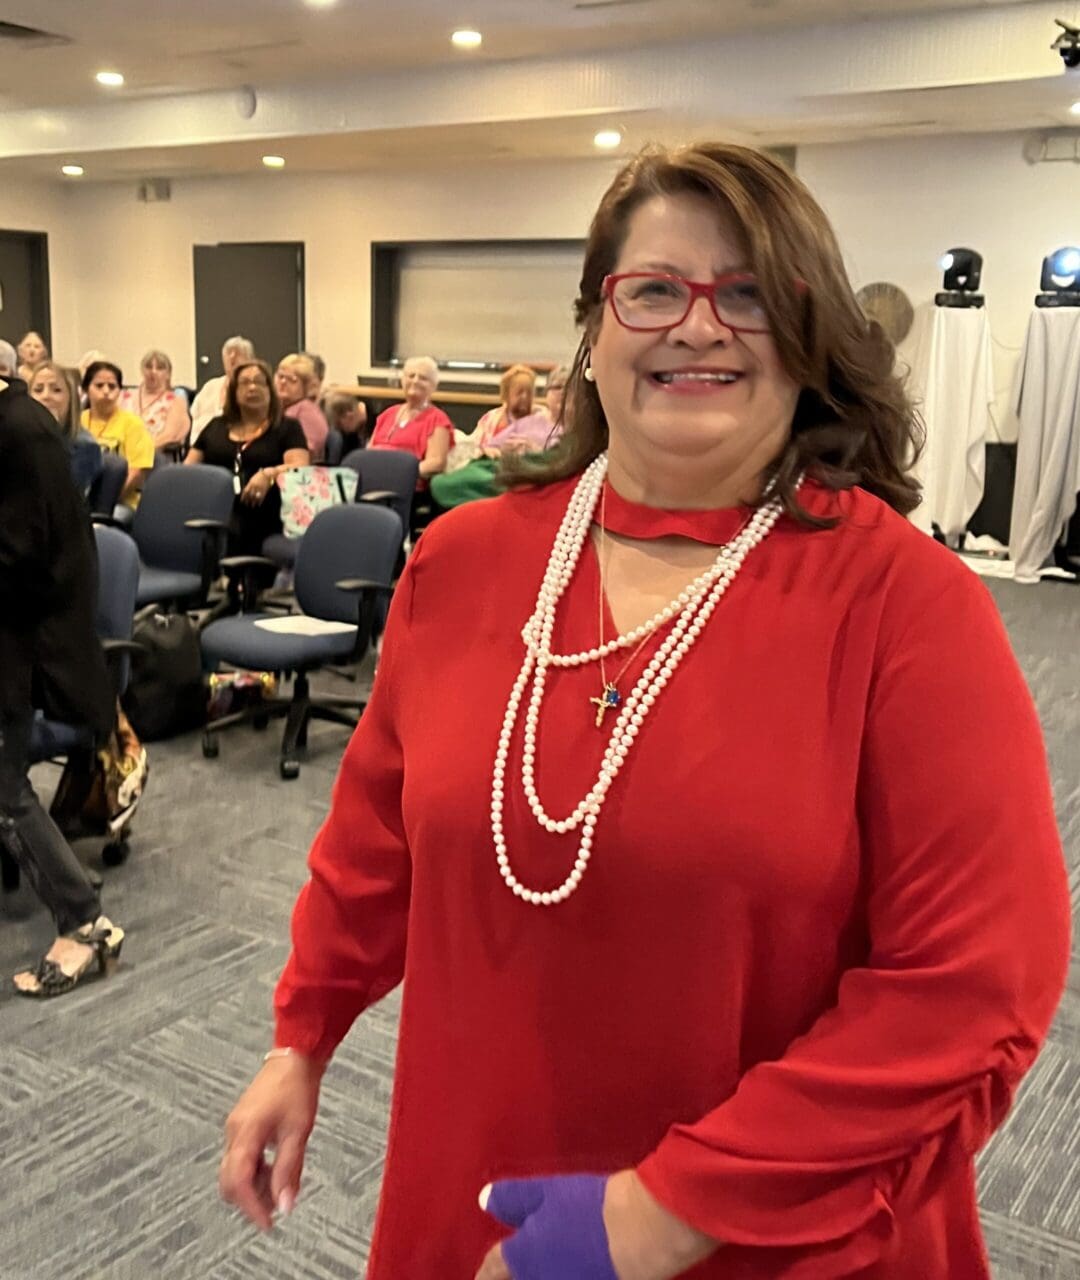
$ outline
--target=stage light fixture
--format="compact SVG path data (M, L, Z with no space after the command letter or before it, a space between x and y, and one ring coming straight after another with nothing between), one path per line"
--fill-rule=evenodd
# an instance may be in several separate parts
M948 250L939 261L943 274L943 291L935 295L935 305L965 308L980 307L984 305L984 297L979 292L983 259L977 251L966 247L955 247Z
M1043 260L1040 281L1041 292L1036 296L1036 307L1080 307L1080 247L1064 246L1048 254Z

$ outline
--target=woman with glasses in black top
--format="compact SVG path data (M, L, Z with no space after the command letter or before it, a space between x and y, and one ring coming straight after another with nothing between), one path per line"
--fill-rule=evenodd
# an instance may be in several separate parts
M281 531L280 493L276 483L278 476L291 468L308 465L311 461L303 431L294 419L283 417L271 370L263 360L250 360L238 365L229 379L223 413L209 423L185 458L185 465L204 464L219 466L233 472L235 497L229 542L229 554L260 554L264 539Z

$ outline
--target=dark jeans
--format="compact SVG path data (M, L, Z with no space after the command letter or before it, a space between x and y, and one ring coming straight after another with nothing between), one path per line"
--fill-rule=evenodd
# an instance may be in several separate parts
M28 778L30 740L33 717L29 711L24 715L0 715L0 840L22 870L37 895L53 916L59 934L69 933L81 925L94 920L101 914L100 901L85 872L66 840L39 802Z

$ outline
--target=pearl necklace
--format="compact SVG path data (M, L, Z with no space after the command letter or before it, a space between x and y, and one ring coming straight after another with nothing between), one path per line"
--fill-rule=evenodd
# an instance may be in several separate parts
M720 550L713 565L646 623L597 647L570 654L555 654L551 648L558 603L571 580L589 533L607 471L607 453L598 456L580 477L558 531L533 611L522 632L526 655L510 695L498 743L493 770L491 805L492 835L500 874L510 891L530 905L546 906L563 902L577 889L587 868L602 806L648 715L674 673L699 636L749 553L771 532L783 509L776 496L757 509L743 530ZM557 820L547 814L536 791L535 767L539 719L549 667L575 667L636 643L674 619L673 625L622 704L593 787L568 817ZM556 890L540 892L523 885L512 872L503 826L504 800L510 744L530 678L533 682L525 717L521 778L524 794L537 823L549 832L561 834L581 829L577 858L568 876Z

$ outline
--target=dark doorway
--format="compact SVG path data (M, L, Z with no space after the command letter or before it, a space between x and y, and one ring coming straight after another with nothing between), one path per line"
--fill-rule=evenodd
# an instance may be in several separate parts
M254 343L258 356L274 366L283 355L304 349L305 328L304 244L299 242L232 243L193 246L196 329L196 365L198 386L222 373L220 352L223 342L232 335L244 335Z
M51 351L52 347L49 298L48 245L46 233L0 230L0 336L16 345L27 331L34 330L40 334Z

